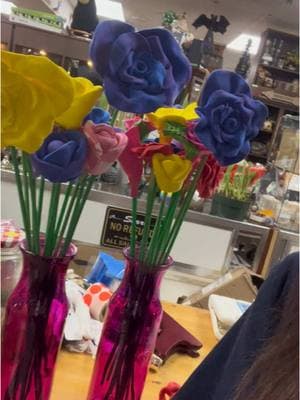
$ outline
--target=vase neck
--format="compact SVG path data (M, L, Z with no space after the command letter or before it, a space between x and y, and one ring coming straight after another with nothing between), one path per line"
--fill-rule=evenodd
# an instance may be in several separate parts
M23 276L31 276L31 281L35 281L37 280L41 282L52 281L56 281L57 285L64 284L67 269L72 257L57 258L53 257L44 257L39 255L35 255L26 251L22 249L23 259Z
M153 296L159 296L160 287L162 279L164 275L169 268L173 262L166 264L168 265L147 267L143 265L136 259L126 257L126 263L125 274L122 283L123 287L130 286L134 290L139 291L143 290L145 286L151 286L152 290Z

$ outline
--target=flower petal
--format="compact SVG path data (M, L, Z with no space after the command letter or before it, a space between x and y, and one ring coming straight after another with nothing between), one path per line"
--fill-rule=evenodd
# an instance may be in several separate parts
M92 108L101 94L102 90L102 86L94 86L87 78L77 77L72 79L71 77L74 91L74 97L71 106L62 114L57 118L56 117L56 122L61 126L66 129L76 129L80 128L84 118L87 114Z

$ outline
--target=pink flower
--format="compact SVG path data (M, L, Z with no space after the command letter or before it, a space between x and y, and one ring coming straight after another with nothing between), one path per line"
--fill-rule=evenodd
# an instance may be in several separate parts
M119 156L119 161L121 165L128 177L131 188L131 196L136 198L138 194L138 190L142 175L143 171L143 160L136 155L131 149L141 146L140 136L140 132L138 126L133 125L126 133L127 139L128 137L128 142L126 147L123 153Z
M128 140L127 146L124 151L119 158L121 165L128 177L131 188L131 197L137 197L139 185L142 177L143 169L143 158L138 155L134 150L142 146L142 142L141 138L146 134L151 132L153 128L151 124L145 121L141 121L139 125L131 124L130 129L126 133Z
M136 125L137 123L141 121L141 118L138 116L134 116L134 117L126 119L124 122L125 129L128 130L132 127Z
M196 135L194 129L196 125L195 122L191 122L189 123L188 124L188 128L186 136L186 139L195 146L196 146L201 154L202 155L207 155L212 154L200 141L198 137Z
M104 124L95 124L91 121L87 121L83 126L83 130L88 142L88 151L85 166L85 170L92 175L99 175L105 172L114 161L116 161L125 148L127 143L127 136L123 133L116 132L111 126Z

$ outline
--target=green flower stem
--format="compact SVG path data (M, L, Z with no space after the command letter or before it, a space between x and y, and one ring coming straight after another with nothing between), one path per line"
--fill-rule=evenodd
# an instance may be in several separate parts
M115 109L112 111L112 115L110 123L111 126L114 126L115 123L119 112L117 109Z
M166 246L166 250L165 250L161 259L161 262L164 264L171 251L183 222L183 220L188 209L196 189L198 180L202 172L207 159L207 157L203 157L191 180L190 186L187 193L184 201L181 207L174 223L172 229L168 238L168 242Z
M28 250L31 251L31 237L30 226L28 223L28 217L29 211L26 207L22 186L22 184L19 167L17 157L17 152L16 148L12 147L11 150L12 161L14 168L18 193L21 210L23 221L24 228L26 236Z
M44 177L41 177L40 180L39 194L38 201L38 230L40 233L41 221L42 213L43 201L44 193L45 181Z
M32 250L35 254L39 254L40 250L40 244L39 239L40 231L39 233L38 213L36 201L36 179L33 174L32 169L31 162L28 154L24 153L22 154L25 158L26 169L28 174L29 182L30 193L31 203L32 227Z
M162 261L162 255L165 249L170 233L170 231L175 213L180 199L180 192L175 192L177 193L173 193L171 199L169 207L165 217L163 221L158 240L159 244L159 248L158 248L155 261L154 261L156 265L160 265Z
M132 198L132 222L131 227L130 246L130 255L133 259L135 256L136 238L136 229L137 211L137 197L133 197L135 198Z
M60 231L64 216L67 210L67 206L73 187L73 182L69 182L69 183L66 190L64 195L64 199L60 209L59 217L58 218L55 229L55 235L56 241Z
M63 241L64 234L67 227L69 221L72 215L73 209L75 205L75 200L77 199L77 195L80 189L82 184L84 184L86 177L80 177L74 189L69 203L67 209L65 213L64 219L61 226L58 239L55 248L56 249L55 254L59 252L61 245Z
M143 232L143 235L140 248L139 257L140 262L144 262L145 251L148 243L150 227L151 223L152 211L156 195L157 186L154 174L152 172L151 176L148 191L146 210L146 214Z
M159 245L159 235L161 227L166 199L167 194L163 192L163 197L161 203L159 213L156 221L151 240L149 246L149 248L145 263L147 264L145 265L152 265L155 259L156 248L157 249Z
M32 234L31 221L30 203L29 194L29 178L28 173L26 160L26 156L24 152L22 152L22 160L23 174L22 179L23 183L24 195L24 199L26 210L28 221L28 226L30 233L31 234Z
M82 196L78 195L79 203L75 206L73 214L69 227L64 243L61 254L64 257L72 240L74 234L81 215L85 204L88 198L91 189L97 177L95 176L89 176L85 182L87 182L87 184L83 191Z
M49 206L48 217L46 232L45 245L44 256L51 256L54 244L55 239L54 236L54 231L56 220L60 191L60 183L53 183L52 186L51 197Z

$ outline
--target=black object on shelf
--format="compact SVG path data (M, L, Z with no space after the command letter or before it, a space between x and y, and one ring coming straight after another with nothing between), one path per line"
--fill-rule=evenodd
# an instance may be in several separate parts
M240 59L236 67L235 72L242 76L244 78L246 78L248 74L251 65L250 62L250 55L249 51L252 44L252 40L250 39L249 39L244 52Z

